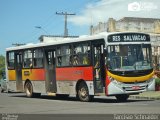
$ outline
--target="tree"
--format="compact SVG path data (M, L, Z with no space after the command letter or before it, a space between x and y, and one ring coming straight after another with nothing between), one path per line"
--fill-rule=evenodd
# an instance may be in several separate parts
M0 80L2 77L2 72L4 72L5 68L5 57L2 55L0 55Z

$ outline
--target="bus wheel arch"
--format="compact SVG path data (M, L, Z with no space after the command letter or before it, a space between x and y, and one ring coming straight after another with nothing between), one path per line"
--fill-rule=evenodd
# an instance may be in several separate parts
M33 86L30 80L28 78L25 82L24 87L25 92L27 97L33 97L34 93L33 92Z
M81 79L81 80L78 81L76 85L76 95L79 100L83 102L88 102L92 100L93 96L91 95L89 95L89 90L87 85L85 81Z
M76 89L75 87L76 90L76 94L78 91L78 87L81 82L86 82L82 79L78 80L76 84Z

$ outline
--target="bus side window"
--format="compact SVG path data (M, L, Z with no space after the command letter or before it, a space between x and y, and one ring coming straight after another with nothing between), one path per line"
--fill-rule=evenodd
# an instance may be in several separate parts
M89 45L85 51L84 55L83 56L83 65L89 65L90 63L90 52L91 54L90 50L90 46Z
M56 62L57 66L61 66L61 47L57 47L56 53L57 55L56 54L57 58Z
M31 50L27 50L25 51L24 52L24 58L23 67L26 68L31 68L32 66L32 51Z
M76 65L74 66L79 65L89 65L90 63L90 47L88 43L83 43L81 44L75 44L73 50L74 50L73 55L73 65Z
M62 62L61 57L60 55L58 58L57 56L57 65L60 66L61 66Z
M14 69L15 60L14 56L14 52L9 52L7 55L8 60L7 61L9 70L10 69Z
M71 45L66 45L64 46L58 47L57 50L57 66L70 66L71 64Z
M37 49L33 51L33 59L34 57L33 66L35 68L39 68L43 67L43 53L42 49Z
M78 65L79 63L79 59L78 55L73 55L73 65Z
M32 62L31 59L25 59L24 62L24 67L26 68L30 68L28 67L32 66Z

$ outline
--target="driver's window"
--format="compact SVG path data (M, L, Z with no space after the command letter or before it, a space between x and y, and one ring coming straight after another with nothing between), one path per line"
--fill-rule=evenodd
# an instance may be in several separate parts
M122 46L121 44L120 49L120 56L128 56L128 46L123 46L125 45Z
M120 50L119 46L108 46L108 57L111 59L116 56L119 55Z
M107 65L109 69L113 69L120 68L120 59L119 55L120 51L120 47L118 46L108 46L108 52L107 61Z

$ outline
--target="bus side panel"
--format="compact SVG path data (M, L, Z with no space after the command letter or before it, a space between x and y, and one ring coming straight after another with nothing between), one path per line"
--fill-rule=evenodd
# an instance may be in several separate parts
M14 70L8 70L8 80L11 81L16 81L16 71Z
M109 93L108 93L108 87L111 81L110 81L109 76L107 75L107 72L106 72L106 87L105 88L106 97ZM107 70L106 70L107 71Z
M64 81L60 80L62 81L58 81L56 82L57 88L57 94L65 94L76 95L76 89L77 81ZM90 95L94 95L94 88L93 81L85 81L88 87L88 90Z
M22 72L22 80L28 80L26 79L33 81L31 80L44 81L45 79L45 70L43 69L23 69Z
M36 80L32 81L31 82L33 86L33 92L36 93L46 93L45 81L34 81Z
M67 68L56 68L56 80L66 80L73 81L77 80L76 81L81 79L83 80L92 81L93 79L93 67L71 67Z
M45 70L43 69L23 69L22 72L22 80L24 81L23 84L25 84L25 80L30 80L32 84L34 92L37 93L46 93L45 82Z
M16 86L16 71L14 70L8 70L7 72L8 86L8 90L10 91L12 91L16 92L17 91Z
M93 78L93 67L71 67L69 68L56 68L56 72L57 88L57 94L66 94L75 95L76 93L76 85L78 80L85 80L86 83L88 87L89 93L90 95L94 95L94 91Z

